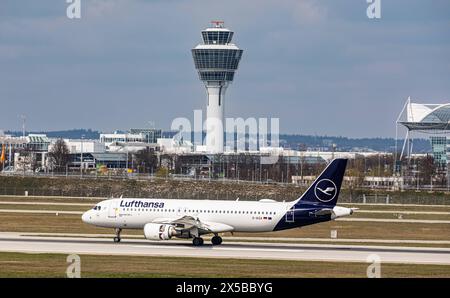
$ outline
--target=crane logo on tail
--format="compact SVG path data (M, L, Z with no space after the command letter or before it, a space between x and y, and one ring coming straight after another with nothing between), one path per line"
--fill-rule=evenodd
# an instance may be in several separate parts
M332 180L328 179L323 179L316 183L314 191L316 198L320 201L326 203L332 201L335 197L337 192L337 188L335 183Z

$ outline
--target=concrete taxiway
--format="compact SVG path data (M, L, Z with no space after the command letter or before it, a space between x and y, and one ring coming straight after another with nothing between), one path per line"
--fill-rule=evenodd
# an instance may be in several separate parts
M138 239L123 239L120 244L113 243L112 239L98 238L68 237L44 237L29 235L23 235L19 233L0 233L0 251L5 252L78 254L109 255L192 257L282 260L317 261L344 262L370 262L378 258L381 262L392 263L423 264L429 264L450 265L450 248L445 248L370 246L313 244L235 242L227 241L218 247L207 244L201 247L193 247L190 241L174 240L161 242Z

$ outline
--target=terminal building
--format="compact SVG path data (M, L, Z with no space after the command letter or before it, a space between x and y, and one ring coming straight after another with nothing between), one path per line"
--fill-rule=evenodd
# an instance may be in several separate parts
M404 156L409 158L412 156L413 144L414 139L412 134L417 134L428 135L431 145L433 158L436 166L442 170L446 170L449 161L450 153L450 141L448 137L450 132L450 103L440 104L425 104L412 102L411 98L409 96L397 120L397 124L406 128L406 133L400 155L398 159L400 161Z
M106 146L106 150L110 152L135 152L149 148L156 150L158 146L158 139L160 139L162 135L162 130L158 129L148 128L150 129L142 128L133 128L126 132L122 132L116 131L111 134L106 134L104 133L100 134L100 143L102 143Z
M445 136L431 136L430 139L432 151L432 153L436 166L442 169L446 168L449 161L450 151L450 139L449 139Z

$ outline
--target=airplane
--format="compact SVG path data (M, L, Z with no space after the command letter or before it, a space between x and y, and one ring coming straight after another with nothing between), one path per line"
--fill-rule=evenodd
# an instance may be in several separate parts
M115 198L102 201L82 215L82 221L88 224L108 228L114 228L115 232L114 242L121 242L120 234L123 229L142 229L146 240L168 240L173 237L180 238L192 238L193 246L201 246L204 242L201 236L207 234L213 234L211 241L212 245L221 245L222 239L218 234L228 232L269 232L302 227L351 215L356 208L349 208L336 206L343 178L347 163L347 159L333 159L318 177L298 199L290 202L279 202L268 199L263 199L259 201L200 200L167 199Z

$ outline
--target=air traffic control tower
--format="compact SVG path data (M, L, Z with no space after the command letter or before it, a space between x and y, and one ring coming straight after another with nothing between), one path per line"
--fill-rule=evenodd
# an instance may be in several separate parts
M208 99L207 103L206 136L206 148L208 152L215 153L222 153L224 150L224 130L225 126L224 119L224 113L225 93L228 86L232 81L242 55L243 50L239 49L235 44L231 43L233 32L223 26L223 21L212 21L213 26L202 31L203 44L198 44L192 51L193 59L201 81L205 84Z

